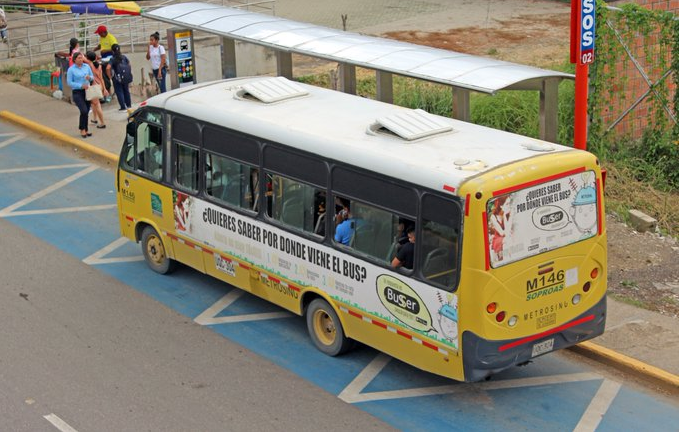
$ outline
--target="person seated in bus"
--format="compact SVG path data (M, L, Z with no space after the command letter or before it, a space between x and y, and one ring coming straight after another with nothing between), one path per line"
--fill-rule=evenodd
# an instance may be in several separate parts
M408 234L408 230L413 228L413 222L408 220L399 218L398 223L397 229L397 233L395 237L395 242L397 245L397 250L401 248L405 244L409 242Z
M392 260L391 267L396 268L402 267L410 270L413 268L415 245L415 231L413 227L409 227L407 230L407 234L408 242L403 245L398 251L396 257Z
M354 236L357 226L357 219L353 217L350 212L349 207L345 207L336 218L336 222L337 224L334 238L336 242L343 244L343 245L350 246Z
M325 223L326 211L325 194L318 193L316 200L317 211L315 217L315 228L314 233L321 236L325 236Z
M344 198L336 197L335 200L335 225L338 225L344 221L343 214L349 213L350 201Z

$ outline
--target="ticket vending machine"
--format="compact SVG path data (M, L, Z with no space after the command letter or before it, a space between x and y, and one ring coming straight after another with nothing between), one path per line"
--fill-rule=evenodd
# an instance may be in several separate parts
M188 86L196 83L196 61L194 52L193 31L189 29L167 29L168 52L170 84L172 89Z

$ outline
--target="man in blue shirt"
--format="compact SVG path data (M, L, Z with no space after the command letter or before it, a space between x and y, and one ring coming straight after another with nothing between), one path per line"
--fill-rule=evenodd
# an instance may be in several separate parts
M345 245L349 246L354 235L356 227L356 219L352 217L349 211L349 207L344 207L338 215L338 219L340 219L340 223L336 226L335 237L335 241Z

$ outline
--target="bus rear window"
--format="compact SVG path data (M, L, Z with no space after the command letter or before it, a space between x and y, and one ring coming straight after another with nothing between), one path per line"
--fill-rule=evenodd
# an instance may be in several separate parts
M598 199L595 181L596 177L594 171L585 171L521 189L494 197L487 202L488 249L491 264L494 268L583 240L597 235L598 222Z

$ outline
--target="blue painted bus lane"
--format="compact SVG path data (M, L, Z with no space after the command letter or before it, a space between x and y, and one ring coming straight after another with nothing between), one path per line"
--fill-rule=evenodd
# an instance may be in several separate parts
M308 335L304 319L284 312L279 308L210 277L183 266L170 276L157 275L142 260L140 246L121 240L115 205L114 173L24 137L22 131L0 122L0 217L100 270L189 318L210 326L213 331L245 347L402 430L623 430L678 430L678 400L645 392L602 376L588 366L558 353L538 358L530 365L506 371L485 382L470 384L459 383L423 372L365 346L359 346L345 356L330 358L315 349Z

